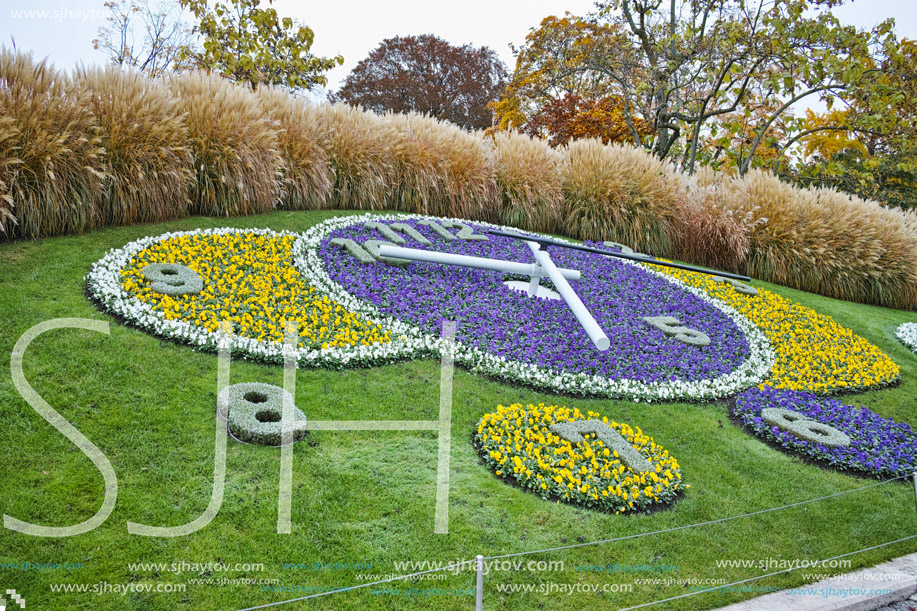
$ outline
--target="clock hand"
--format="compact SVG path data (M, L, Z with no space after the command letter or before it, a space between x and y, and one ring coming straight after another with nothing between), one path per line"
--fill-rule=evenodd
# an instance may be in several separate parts
M544 277L545 274L538 265L528 264L502 260L448 253L432 250L414 249L382 244L378 248L379 255L386 257L452 265L537 277ZM562 277L569 280L577 280L581 279L581 273L577 270L562 268L558 270Z
M547 251L540 249L540 245L533 241L526 241L540 267L545 270L564 300L599 351L607 351L611 343L594 318L570 286L560 271L554 264Z
M533 279L528 292L531 297L537 290L537 280L547 275L551 279L561 296L598 349L602 351L607 350L610 344L609 340L567 281L580 279L581 273L577 270L557 268L546 251L542 251L536 242L527 241L535 257L536 264L526 264L502 260L407 248L384 244L378 247L379 255L396 259L404 259L461 266L507 273L530 275Z
M741 275L671 262L667 262L654 259L648 260L646 256L638 256L604 250L578 244L567 243L547 238L527 236L505 231L489 229L488 233L495 235L533 242L547 246L557 246L640 262L680 269L726 278L743 281L751 281L749 277Z

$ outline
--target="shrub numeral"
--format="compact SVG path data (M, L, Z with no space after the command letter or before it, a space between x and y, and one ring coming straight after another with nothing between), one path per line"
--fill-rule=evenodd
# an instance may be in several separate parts
M793 434L803 440L829 447L849 446L851 441L848 435L832 426L822 423L787 409L779 408L766 408L761 410L761 417L768 423Z
M689 345L698 346L706 346L710 344L710 338L705 334L699 331L683 326L677 318L670 316L658 316L654 317L643 317L644 321L660 330L665 334L669 336L674 336L675 339Z
M752 296L758 295L758 291L753 287L745 284L733 279L714 276L712 280L716 283L725 283L731 286L736 292Z
M333 245L343 247L346 251L357 258L362 263L366 264L375 262L374 257L353 240L344 238L336 238L329 241Z
M557 423L550 427L551 431L573 444L585 441L585 435L594 434L610 450L616 452L621 462L637 473L646 472L655 470L652 464L621 435L601 420L595 419Z
M472 227L460 221L445 221L442 226L453 228L459 228L460 230L456 236L459 240L480 241L486 241L490 238L481 234L474 234Z
M402 223L394 223L388 226L393 230L399 231L401 232L418 242L425 245L432 245L431 241L420 233L412 226L406 223Z
M437 222L429 219L425 219L418 222L419 225L424 225L429 227L446 240L453 241L458 238L450 232Z

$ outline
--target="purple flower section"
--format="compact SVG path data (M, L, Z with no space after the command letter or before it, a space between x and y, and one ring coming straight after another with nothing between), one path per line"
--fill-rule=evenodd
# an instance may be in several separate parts
M761 438L779 444L783 449L825 462L839 469L868 473L880 478L896 477L913 473L917 468L917 435L907 423L898 423L890 418L885 418L864 407L847 406L836 400L803 392L767 387L747 390L737 397L734 413ZM829 447L803 440L764 421L760 414L764 408L780 408L787 409L842 431L850 437L851 445L842 447Z
M659 277L614 258L549 246L549 254L557 266L582 271L582 279L569 282L611 341L610 350L599 352L564 302L530 297L503 286L506 279L528 280L496 272L415 261L403 268L380 263L364 264L340 247L329 244L333 238L349 238L362 245L368 239L385 239L378 231L357 224L331 233L321 243L319 252L331 278L355 297L372 303L381 311L438 336L443 319L457 320L457 340L494 355L555 370L646 382L710 380L735 370L749 355L749 347L741 331L729 317L696 296ZM530 263L535 261L525 242L489 234L486 241L445 240L431 229L412 220L406 221L432 242L432 246L424 246L405 235L405 247ZM644 316L675 316L686 326L709 335L712 343L704 347L686 345L644 322ZM486 234L486 229L469 222L476 234Z

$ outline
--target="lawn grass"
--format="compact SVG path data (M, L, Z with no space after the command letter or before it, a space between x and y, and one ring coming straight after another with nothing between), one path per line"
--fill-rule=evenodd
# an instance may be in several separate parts
M37 392L106 454L119 478L116 509L100 528L80 536L52 539L0 530L0 587L17 589L32 609L237 609L309 594L263 590L262 585L188 583L188 579L278 579L277 586L338 588L359 584L358 573L393 574L395 561L446 561L519 552L665 529L745 513L864 486L874 481L825 470L770 448L730 423L725 402L657 404L566 397L501 383L457 368L453 404L449 535L433 534L437 441L435 432L315 432L294 447L292 535L276 534L280 450L228 441L225 496L220 512L209 526L186 537L151 538L127 534L126 521L159 526L185 524L204 512L212 491L216 358L124 326L97 310L85 296L83 279L92 264L109 249L146 235L204 227L261 227L299 231L341 212L281 212L242 218L189 218L167 223L111 229L84 235L0 244L0 363L8 373L9 355L21 334L37 323L62 316L110 321L110 336L76 329L50 332L33 341L25 357L25 375ZM485 580L485 609L621 608L686 593L691 579L741 580L770 571L759 568L717 568L716 560L798 560L826 558L917 533L913 486L893 483L812 504L722 523L626 541L517 558L564 562L564 571L492 571ZM515 402L576 405L642 428L679 460L689 489L673 508L650 515L614 516L547 501L501 482L480 463L471 445L472 428L486 411ZM40 417L17 393L9 373L0 374L1 510L6 515L42 525L61 526L81 522L96 513L105 492L100 474L78 449ZM429 359L363 369L298 371L296 403L312 420L386 420L436 419L439 401L439 362ZM844 397L844 401L917 426L914 397L917 384L917 357L895 339L894 329L917 314L839 301L760 282L755 283L834 318L881 348L903 369L899 387ZM368 588L280 607L294 609L469 609L472 596L374 596ZM53 593L52 584L110 584L186 584L185 592ZM263 571L179 572L129 569L128 563L263 563ZM231 383L254 381L282 384L282 368L237 360L232 362ZM713 592L656 606L667 609L709 609L755 595ZM636 574L576 571L576 565L674 564L678 571ZM916 551L917 540L850 557L850 570ZM471 588L475 581L469 570L442 580L395 582L391 588ZM538 593L552 584L633 585L630 593ZM749 585L785 588L812 580L805 575L834 569L800 570ZM284 568L283 563L372 563L372 570ZM2 563L82 563L82 569L24 570L2 569ZM536 593L500 592L499 586L534 585ZM674 585L634 583L641 578L678 580Z

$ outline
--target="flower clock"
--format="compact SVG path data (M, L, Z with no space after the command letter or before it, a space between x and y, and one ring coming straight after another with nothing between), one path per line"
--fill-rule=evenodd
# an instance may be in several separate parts
M260 361L282 362L284 330L292 321L300 333L294 355L301 366L344 367L439 355L443 321L455 321L454 359L474 372L567 395L606 397L648 402L735 399L735 414L750 432L783 448L843 469L885 477L913 469L916 438L910 428L828 398L831 394L879 388L897 382L900 369L876 347L822 315L768 291L718 275L674 268L613 243L589 244L600 251L631 254L627 260L555 245L543 248L484 223L409 215L363 215L332 218L300 234L262 230L214 229L147 237L112 251L94 265L86 280L90 294L104 309L152 333L213 352L222 320L233 324L233 350ZM475 446L496 474L544 497L616 512L641 511L673 501L682 487L679 463L638 428L566 407L513 405L485 415L476 426Z

